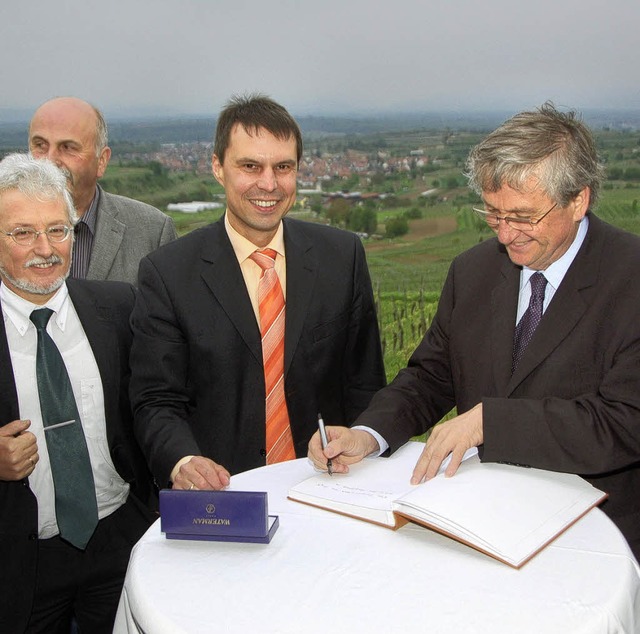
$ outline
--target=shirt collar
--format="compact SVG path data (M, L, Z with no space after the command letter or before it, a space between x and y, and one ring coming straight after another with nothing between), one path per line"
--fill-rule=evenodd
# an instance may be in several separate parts
M589 225L589 220L586 214L580 222L575 238L572 243L565 253L556 261L551 264L543 273L549 284L556 290L559 286L576 256L586 237ZM536 271L527 267L523 267L521 278L521 288L525 286Z
M261 248L254 244L235 230L228 221L228 214L225 214L225 229L232 245L233 249L240 264L250 257L256 250ZM276 251L281 257L285 257L284 245L283 224L281 220L274 236L270 242L265 248L270 248Z
M41 308L47 307L54 311L53 318L60 329L64 332L68 313L69 303L69 297L66 283L64 283L53 296L43 305L35 304L19 296L4 284L0 284L0 301L5 318L5 321L9 319L22 337L30 327L35 327L32 323L29 318L32 311Z

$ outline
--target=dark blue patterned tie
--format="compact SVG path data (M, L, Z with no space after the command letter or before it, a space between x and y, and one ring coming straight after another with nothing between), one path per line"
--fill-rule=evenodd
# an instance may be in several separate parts
M542 317L545 292L547 281L542 273L537 272L530 277L531 291L531 297L528 307L520 321L517 325L515 331L512 364L512 372L514 372L532 338L535 331Z
M46 331L47 324L53 311L47 308L32 311L30 318L36 327L38 334L36 361L37 382L45 435L55 490L56 517L61 537L80 549L84 549L98 524L98 517L93 474L85 438L67 370L58 348Z

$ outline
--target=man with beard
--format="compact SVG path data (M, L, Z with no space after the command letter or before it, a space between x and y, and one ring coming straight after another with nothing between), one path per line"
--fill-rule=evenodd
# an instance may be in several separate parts
M212 166L214 176L226 189L227 211L219 221L171 243L140 261L139 291L133 315L132 388L136 433L158 484L179 489L220 489L228 484L230 474L304 455L320 412L331 424L348 424L361 413L385 380L373 295L362 243L355 233L284 217L295 202L297 169L302 153L302 135L296 122L283 107L263 95L231 100L218 119Z
M129 320L136 290L128 283L68 279L76 217L64 174L48 160L36 160L28 155L13 154L0 161L0 304L3 318L0 322L0 558L3 568L0 584L0 632L67 632L74 616L82 632L111 632L131 548L148 527L155 516L139 501L151 499L152 481L133 437L128 391L130 333Z
M139 262L143 256L175 238L176 234L172 219L154 207L128 198L107 193L96 182L105 173L111 154L108 142L106 122L99 110L88 103L76 98L64 97L49 100L37 109L30 123L29 146L32 155L37 158L48 158L66 173L75 207L80 219L75 228L74 257L71 270L71 277L91 279L136 282Z

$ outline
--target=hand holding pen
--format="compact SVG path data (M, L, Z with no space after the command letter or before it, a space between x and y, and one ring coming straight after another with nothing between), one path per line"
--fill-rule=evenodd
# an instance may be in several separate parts
M331 437L330 443L322 416L318 416L318 433L313 435L309 443L308 457L314 465L316 469L321 470L327 469L331 474L344 474L349 472L349 466L360 461L370 454L379 452L380 448L377 441L372 434L362 429L354 429L343 426L330 426ZM327 460L327 446L331 458Z
M320 413L318 413L318 425L321 441L323 451L328 444L328 440L324 423L323 419ZM332 464L332 460L328 459L326 464L328 473L331 477L333 475Z

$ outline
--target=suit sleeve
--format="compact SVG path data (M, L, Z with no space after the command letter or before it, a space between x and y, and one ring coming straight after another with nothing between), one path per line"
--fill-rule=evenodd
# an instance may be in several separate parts
M449 326L453 300L453 266L444 285L436 315L429 329L409 360L407 367L401 370L392 382L375 395L368 409L356 420L355 425L364 425L378 432L389 443L389 452L393 453L413 436L421 434L438 422L455 404L454 392L449 361Z
M136 436L159 486L164 486L168 483L171 470L180 459L187 455L200 455L200 450L188 423L188 347L178 323L178 318L163 279L154 265L147 257L141 261L139 273L139 290L132 315L133 342L131 356L131 398L134 415L134 427Z
M366 261L365 250L357 237L354 258L354 296L349 325L350 330L343 368L344 401L347 420L354 421L369 404L373 396L386 382L379 330L371 282Z

